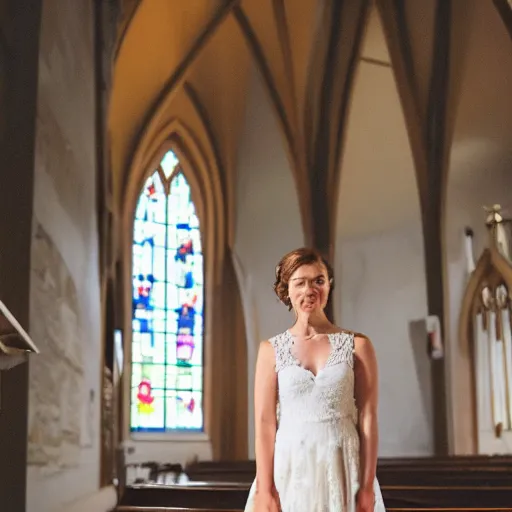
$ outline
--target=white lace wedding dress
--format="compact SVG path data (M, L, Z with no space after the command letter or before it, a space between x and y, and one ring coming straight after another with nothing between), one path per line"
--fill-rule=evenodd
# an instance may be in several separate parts
M355 499L359 484L359 439L357 427L357 413L354 396L354 376L353 365L354 335L350 333L338 333L329 335L332 349L326 364L316 375L301 366L292 354L292 335L287 331L269 340L275 351L278 378L279 422L275 443L274 466L274 481L279 494L283 512L356 512ZM374 487L376 501L374 512L386 512L379 485L375 478ZM244 512L253 512L255 487L253 483Z

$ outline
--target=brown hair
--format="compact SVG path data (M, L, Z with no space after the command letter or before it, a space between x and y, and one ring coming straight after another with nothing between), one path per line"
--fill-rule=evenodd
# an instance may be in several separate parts
M297 269L302 266L316 263L320 263L324 265L327 271L329 281L331 284L330 292L332 292L334 285L334 274L333 269L327 260L315 249L304 247L292 251L283 256L276 267L276 279L273 288L279 300L291 310L292 306L291 302L288 296L288 286L290 278Z

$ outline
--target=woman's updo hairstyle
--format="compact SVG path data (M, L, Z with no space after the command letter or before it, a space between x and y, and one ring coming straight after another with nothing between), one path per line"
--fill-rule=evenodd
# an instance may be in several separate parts
M288 287L290 278L298 268L304 265L319 263L323 264L327 271L328 279L331 285L330 294L334 287L334 273L332 268L328 261L315 249L307 248L299 248L284 255L276 267L276 276L273 288L279 300L291 310L292 305L288 295Z

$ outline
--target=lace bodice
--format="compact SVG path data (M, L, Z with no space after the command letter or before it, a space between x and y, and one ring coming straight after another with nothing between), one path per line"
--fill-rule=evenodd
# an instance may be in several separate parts
M354 376L353 367L354 337L352 333L341 332L328 335L331 343L331 352L324 367L319 370L316 377L310 370L303 368L292 353L292 336L288 330L270 340L275 351L276 367L278 378L279 424L282 430L284 424L294 425L295 430L299 424L309 424L319 422L326 422L338 423L342 419L350 419L356 424L357 414L354 397Z

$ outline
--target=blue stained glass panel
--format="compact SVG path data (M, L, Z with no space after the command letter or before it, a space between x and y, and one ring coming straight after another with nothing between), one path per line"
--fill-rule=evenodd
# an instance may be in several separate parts
M162 161L163 175L157 171L147 179L139 198L135 213L133 239L133 288L131 408L131 432L203 431L203 320L204 280L200 226L192 200L189 184L179 169L179 163L174 153L168 152ZM161 182L163 177L172 179L170 183Z

